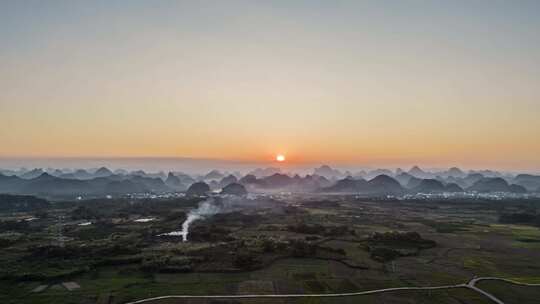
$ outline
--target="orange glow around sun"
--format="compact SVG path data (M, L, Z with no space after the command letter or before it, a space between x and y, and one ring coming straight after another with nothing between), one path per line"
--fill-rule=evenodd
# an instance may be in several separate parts
M276 161L280 162L284 162L286 159L284 155L280 154L279 153L276 157Z

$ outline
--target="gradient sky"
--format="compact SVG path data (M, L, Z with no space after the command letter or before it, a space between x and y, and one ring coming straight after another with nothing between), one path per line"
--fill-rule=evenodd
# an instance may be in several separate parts
M133 1L14 1L0 1L0 157L135 157L139 156L198 157L255 161L270 160L278 153L286 154L290 162L314 162L389 166L411 164L540 170L540 1Z

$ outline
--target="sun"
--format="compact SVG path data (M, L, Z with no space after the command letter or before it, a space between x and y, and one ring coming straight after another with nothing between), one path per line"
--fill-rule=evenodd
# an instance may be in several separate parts
M286 159L284 155L280 154L279 153L276 157L276 161L280 162L284 162Z

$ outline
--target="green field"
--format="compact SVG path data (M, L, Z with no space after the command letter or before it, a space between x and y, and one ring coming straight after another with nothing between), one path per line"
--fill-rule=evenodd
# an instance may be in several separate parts
M70 218L76 207L63 206L48 211L50 215L24 225L14 224L13 219L24 218L26 214L3 214L0 218L11 225L0 237L6 240L0 253L0 303L121 303L151 297L173 294L204 295L235 294L268 294L289 293L296 294L353 292L394 287L447 285L465 283L474 276L494 276L517 279L522 282L540 282L537 246L540 232L537 227L497 223L496 208L489 205L445 205L440 202L437 209L424 202L377 202L361 201L345 197L332 198L339 207L306 201L309 207L303 208L303 198L295 198L296 206L291 208L286 202L272 201L271 205L239 213L221 214L193 223L191 240L185 243L173 238L160 238L157 234L177 228L186 217L182 214L194 207L193 203L156 203L151 207L142 206L143 214L131 206L103 209L97 205L87 205L102 213L90 226L78 226L83 221ZM465 288L440 291L404 291L345 298L265 299L225 300L163 300L158 303L489 303L485 297ZM539 287L508 286L504 283L489 281L478 285L510 303L535 303L540 291ZM74 282L81 287L70 291L61 285L66 282ZM151 217L156 219L146 223L135 223L136 218ZM60 247L58 228L64 238Z

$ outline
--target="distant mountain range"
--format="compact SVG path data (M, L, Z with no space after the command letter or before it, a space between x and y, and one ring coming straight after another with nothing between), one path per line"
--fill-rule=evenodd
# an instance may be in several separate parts
M111 175L104 177L96 177L89 179L71 179L53 176L47 173L43 173L39 176L31 179L25 179L15 176L8 176L0 175L0 192L5 193L35 195L47 197L97 196L147 192L163 192L172 191L172 188L168 187L161 178L144 177L131 175L127 176Z
M206 193L210 191L235 193L252 192L333 193L353 193L365 195L399 195L404 194L474 192L485 193L496 192L517 193L540 192L540 176L527 174L511 175L488 170L466 172L458 168L451 168L445 171L431 172L416 166L407 171L400 169L393 171L386 169L378 169L370 171L361 171L354 174L348 171L342 172L328 166L322 166L313 170L313 174L303 176L288 174L277 168L256 169L243 176L238 173L230 173L213 170L204 175L193 176L180 172L169 172L147 173L141 170L129 172L125 170L111 170L105 167L90 170L80 169L75 170L47 169L38 168L29 170L0 170L0 193L66 198L113 195L122 195L136 193L145 193L188 192L194 194Z

